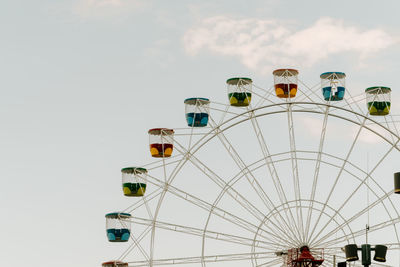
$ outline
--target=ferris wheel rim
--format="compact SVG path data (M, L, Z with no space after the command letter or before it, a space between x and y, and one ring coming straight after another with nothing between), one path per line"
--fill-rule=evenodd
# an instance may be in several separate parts
M388 197L392 192L388 192L384 190L374 178L374 177L370 176L371 179L384 195ZM242 173L241 172L237 172L239 173L233 177L230 182L227 183L225 187L229 187L232 183L237 182L233 180L242 177L238 176L240 177L237 176ZM249 169L253 170L262 166L255 166L254 168L250 168L250 167L259 163L262 159L249 164L246 168ZM369 174L363 170L356 165L349 161L348 164L355 168L356 168L365 175ZM364 183L361 178L358 178L356 174L351 173L349 170L345 169L346 172L350 174L355 178L362 183ZM313 151L305 151L299 150L299 152L313 154L315 154L319 152ZM333 166L337 168L341 167L323 160L322 162L325 164L328 164ZM291 152L287 151L285 152L280 152L275 155L270 155L273 157L277 155L288 154ZM323 152L325 155L331 157L339 159L339 158L333 155ZM311 157L309 158L299 158L302 160L315 160L315 159ZM283 158L285 159L281 159L278 161L286 161L290 159L288 158ZM368 187L371 192L375 192L375 191L368 186ZM311 200L305 199L299 199L302 201L309 201ZM391 207L395 207L393 203L391 201ZM375 194L376 197L380 197L379 196ZM398 214L397 209L396 212ZM386 206L385 204L382 205ZM342 220L345 221L345 219ZM221 194L223 193L222 191ZM215 206L215 201L214 204Z
M330 109L332 108L350 113L358 117L365 119L366 121L370 121L371 125L376 125L397 138L397 144L400 140L400 136L387 127L383 125L379 121L373 120L370 116L356 112L356 111L348 109L344 107L337 106L329 103L308 102L302 101L292 101L290 102L284 102L271 104L253 108L249 109L230 118L219 125L218 126L218 131L215 131L215 129L211 129L191 147L191 154L194 154L199 149L198 146L206 143L213 138L214 138L220 133L243 122L248 121L251 117L246 117L224 128L220 128L223 126L234 120L244 117L244 115L260 110L279 106L296 105L313 105L321 107L326 107ZM356 121L347 119L346 117L342 116L336 114L328 113L328 115L341 119L346 120L356 125L360 126L360 123ZM260 114L258 114L254 117L261 117L274 114L284 113L288 110L283 109L282 110ZM324 114L324 112L319 112L315 110L292 110L292 112L301 113L301 112L308 113L320 114ZM382 138L390 144L390 141L366 125L362 127L372 132ZM399 151L400 151L400 147L394 147ZM204 139L208 137L205 141Z
M393 190L390 192L385 191L379 184L376 179L360 168L356 165L349 161L348 163L360 171L369 176L369 177L378 188L389 201L392 207L395 208L394 203L389 199L389 195L393 194ZM229 180L224 188L222 188L220 194L216 198L212 205L216 207L221 198L226 192L226 188L231 187L231 184L236 183L236 179L240 179L244 177L235 178L243 171L239 171L233 178ZM335 216L341 216L343 223L335 223L339 226L347 226L347 227L352 235L352 239L354 240L354 235L353 230L348 224L348 219L344 218L340 213L336 213L328 217L332 218ZM368 189L372 192L374 192L379 202L373 206L380 204L384 206L387 214L392 221L393 219L388 211L386 206L387 204L383 203L383 196L379 197L371 187L367 185ZM321 204L325 205L331 210L335 210L330 205L324 204L320 201L314 200L310 200L305 198L299 201L304 202L310 201ZM209 217L205 225L204 234L207 230L207 225L210 217L214 215L211 210L209 213ZM250 169L249 167L263 160L261 159L250 163L246 167L246 169ZM276 208L270 212L274 212L278 208L288 203L285 203L274 207ZM306 151L298 150L301 152L306 152L314 154L319 152L313 151ZM357 175L348 170L344 170L351 174L355 178L357 178ZM338 159L340 159L335 156L324 152L322 153L330 157L335 157ZM289 154L290 151L276 153L279 154ZM260 224L264 223L269 214L267 214L264 219ZM322 163L333 165L333 164L323 160ZM286 161L291 159L286 157L285 159L281 159L281 161ZM360 178L357 180L361 181L361 184L365 182ZM297 200L292 200L287 202L290 203L294 202ZM307 160L314 160L316 159L310 158ZM399 216L398 210L395 209L396 212ZM262 166L257 166L254 168L259 168ZM335 166L336 168L340 168L340 166ZM351 220L354 220L355 217L352 217ZM203 236L203 240L207 237ZM340 232L340 229L336 230ZM274 154L270 156L275 156ZM314 209L321 211L315 208ZM348 238L345 239L349 240Z
M392 135L397 137L397 141L395 145L394 145L387 139L372 129L364 125L362 127L372 132L384 140L395 148L400 151L396 145L399 141L399 136L391 130L385 126L380 123L373 120L367 116L345 108L329 104L321 103L299 102L291 102L287 103L278 103L255 108L244 112L228 120L223 122L219 127L219 132L212 134L215 129L211 129L209 133L202 138L193 146L191 150L191 154L195 154L200 148L221 132L229 129L241 123L249 120L251 118L246 118L224 128L221 128L221 126L225 125L237 118L243 117L244 114L248 114L255 111L272 107L276 106L287 105L296 105L300 104L311 105L324 106L328 108L333 108L342 110L353 114L366 120L368 120L375 124L379 126ZM180 166L182 167L186 164L188 160L183 157L180 162L174 170L173 173L177 170L174 176L171 175L167 181L167 183L172 183L179 171L178 167ZM162 203L163 198L167 192L165 189L161 194L157 208L153 220L156 221L157 215ZM330 113L327 115L343 119L360 126L360 123L354 120L351 120L339 115ZM284 110L279 111L269 112L261 114L257 114L256 117L267 116L273 114L283 113L287 111ZM314 110L297 110L291 112L302 112L309 113L322 114L324 113ZM155 233L155 229L154 227L151 234ZM207 139L202 140L206 137L210 137ZM150 260L152 262L152 256Z

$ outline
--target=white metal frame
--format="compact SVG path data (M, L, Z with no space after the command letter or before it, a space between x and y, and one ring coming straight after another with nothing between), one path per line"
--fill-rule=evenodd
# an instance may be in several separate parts
M147 266L185 264L204 267L211 262L251 261L251 266L283 266L284 259L276 254L290 248L306 244L312 247L321 247L325 249L326 260L322 266L333 266L332 254L343 261L342 244L355 242L356 238L365 234L365 229L352 229L352 222L379 204L383 207L389 219L381 223L369 226L369 234L382 229L392 228L398 242L387 244L390 250L400 250L400 235L398 231L400 220L400 213L393 200L393 191L386 191L372 175L389 154L400 152L399 137L395 120L390 116L376 119L369 116L368 111L363 114L359 103L364 100L359 97L353 97L347 92L344 100L339 102L325 102L315 90L302 83L305 91L298 90L298 99L304 99L309 101L296 101L292 98L285 101L273 98L272 88L268 90L253 85L253 103L256 95L261 98L256 105L236 109L216 103L209 110L223 114L218 121L216 116L209 116L209 127L200 129L175 129L174 148L175 156L155 161L145 166L148 170L148 185L156 189L137 201L125 210L133 214L131 224L145 226L145 230L139 235L131 237L133 242L118 260L124 260L136 247L146 260L129 262L129 266ZM155 247L155 237L157 229L161 229L201 237L202 245L199 254L188 257L159 259L154 257ZM163 221L158 218L166 194L171 194L209 213L203 228L177 224ZM371 170L364 170L352 163L349 159L361 133L364 129L374 134L391 147ZM195 195L174 186L174 180L187 163L200 171L220 189L220 193L213 203L208 202ZM324 151L327 128L332 117L348 122L358 127L357 133L343 160ZM314 151L299 150L296 146L294 115L299 113L322 115L323 120L318 149ZM265 139L259 120L261 117L286 114L288 127L290 150L272 154ZM222 178L195 154L214 139L218 139L222 149L229 154L239 171L235 176L227 180ZM240 154L225 133L246 122L250 122L260 147L263 158L251 163L246 163L245 156ZM330 198L343 173L353 176L359 184L352 194L345 199L338 210L330 206ZM334 184L324 202L315 200L320 169L326 164L338 170ZM343 217L340 212L351 200L354 194L365 187L376 199L349 218ZM311 161L315 163L311 194L306 199L301 193L298 165L300 161ZM206 242L211 239L248 247L248 251L242 253L210 255L206 253ZM295 196L295 200L288 200L276 164L284 161L290 162ZM267 215L233 187L241 178L247 181L268 211ZM247 236L208 229L210 220L214 215L248 232ZM267 175L272 181L279 198L279 204L268 196L254 174L254 170L265 168ZM234 205L239 205L259 221L258 225L223 208L219 204L222 198L228 196ZM144 205L149 218L136 217L134 211ZM162 169L165 177L152 177L151 170ZM141 247L141 241L146 238L150 239L150 248ZM190 136L189 144L181 143L179 136ZM316 230L323 217L329 218L323 226ZM335 164L323 159L327 157L341 163ZM334 229L327 231L323 230L329 225L334 225ZM311 218L316 215L318 219L311 224ZM157 203L152 211L149 203ZM375 266L390 266L382 263ZM168 165L173 171L167 171ZM353 168L359 172L354 173Z

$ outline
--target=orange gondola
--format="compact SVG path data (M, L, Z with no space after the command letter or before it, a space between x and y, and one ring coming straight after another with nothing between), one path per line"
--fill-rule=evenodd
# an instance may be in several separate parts
M275 90L276 94L279 98L291 98L295 97L297 92L298 86L298 71L294 69L278 69L273 71L274 81Z
M155 128L148 131L149 135L149 139L151 156L154 157L169 157L172 155L173 147L173 139L174 131L173 129L161 128Z

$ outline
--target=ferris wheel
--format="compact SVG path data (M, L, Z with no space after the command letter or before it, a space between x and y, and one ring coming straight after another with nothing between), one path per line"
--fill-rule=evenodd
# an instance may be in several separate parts
M333 266L347 262L347 266L364 266L364 250L360 261L357 251L366 248L375 251L374 266L398 266L400 262L400 195L400 176L398 162L400 154L399 133L396 123L396 115L391 114L391 89L383 86L368 87L362 94L353 96L345 84L346 75L342 72L326 72L320 75L321 82L311 87L298 78L299 72L293 69L278 69L273 72L273 84L268 88L255 85L251 78L237 77L226 80L228 97L226 103L219 103L200 96L184 99L185 114L182 118L182 128L156 128L148 130L150 150L148 164L138 163L122 169L122 194L132 199L132 205L106 215L107 239L121 246L121 256L103 263L103 267L126 266L250 266L255 267L286 266L295 267Z

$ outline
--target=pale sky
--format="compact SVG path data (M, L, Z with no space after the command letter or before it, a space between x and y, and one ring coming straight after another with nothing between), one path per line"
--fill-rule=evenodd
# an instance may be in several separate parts
M218 102L226 101L226 78L238 76L251 77L257 85L268 86L272 84L272 71L277 68L292 67L299 70L301 79L311 84L319 83L319 74L328 71L346 72L348 85L356 96L369 86L380 85L392 87L394 100L400 100L398 75L400 68L400 21L398 17L400 3L396 0L368 1L276 1L156 1L134 0L82 0L36 1L4 0L0 9L0 61L1 123L0 140L1 182L0 197L2 216L0 225L2 266L100 266L102 262L119 256L124 249L106 241L104 214L128 207L131 201L123 197L120 185L120 169L127 166L144 164L151 161L148 150L148 129L158 127L185 127L183 99L195 96L211 98ZM393 101L394 110L400 110Z

